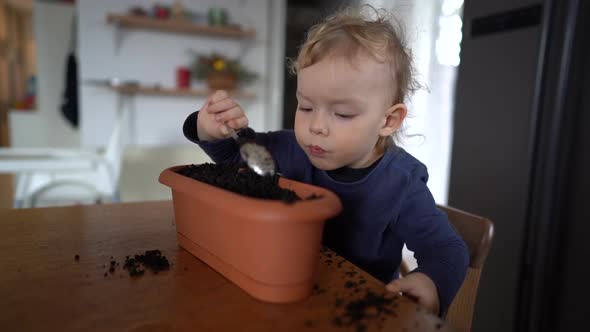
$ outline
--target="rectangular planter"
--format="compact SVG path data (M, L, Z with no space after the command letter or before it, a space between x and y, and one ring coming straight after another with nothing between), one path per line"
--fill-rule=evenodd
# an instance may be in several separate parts
M293 190L303 199L315 193L321 198L300 201L290 204L279 201L252 198L225 190L193 179L174 172L184 166L176 166L166 169L161 173L159 181L172 189L173 202L179 245L196 256L254 297L267 302L292 302L300 300L310 295L315 281L324 222L339 213L342 207L339 198L332 192L322 188L282 178L278 181L281 187Z

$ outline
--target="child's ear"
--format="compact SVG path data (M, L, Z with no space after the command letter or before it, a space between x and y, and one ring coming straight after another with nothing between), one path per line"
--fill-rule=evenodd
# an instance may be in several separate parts
M384 124L380 130L379 135L383 137L391 136L394 133L400 128L407 114L407 108L404 104L400 103L392 106L386 111Z

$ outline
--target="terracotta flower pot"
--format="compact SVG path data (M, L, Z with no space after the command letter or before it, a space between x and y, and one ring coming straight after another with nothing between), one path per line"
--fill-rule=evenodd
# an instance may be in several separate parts
M342 208L339 198L332 192L322 188L282 178L278 181L281 187L293 190L302 198L315 194L321 197L316 199L298 201L292 204L271 200L257 199L238 194L201 182L174 172L185 166L178 166L165 169L158 180L172 189L173 201L179 245L208 264L254 297L267 302L293 302L305 298L311 294L318 266L322 234L325 220L338 214Z
M207 78L208 87L212 90L232 90L236 89L237 85L237 77L234 75L226 73L214 73L209 74Z

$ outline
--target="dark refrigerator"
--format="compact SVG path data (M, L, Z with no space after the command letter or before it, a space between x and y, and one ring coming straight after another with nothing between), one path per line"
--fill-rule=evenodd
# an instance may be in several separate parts
M582 0L550 1L468 0L464 3L463 37L455 100L454 127L449 193L449 205L488 217L495 222L496 238L485 266L480 284L472 331L569 331L584 326L588 312L586 302L590 292L585 266L590 259L590 213L586 206L590 201L590 134L586 129L590 124L590 1Z

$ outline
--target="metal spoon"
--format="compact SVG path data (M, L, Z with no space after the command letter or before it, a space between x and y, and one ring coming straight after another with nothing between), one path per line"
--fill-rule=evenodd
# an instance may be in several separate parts
M275 161L269 151L263 146L249 141L245 141L239 137L234 129L226 125L226 127L234 140L239 144L241 157L247 163L248 167L261 176L269 175L270 176L274 175L276 171Z

